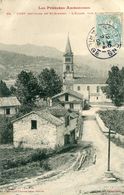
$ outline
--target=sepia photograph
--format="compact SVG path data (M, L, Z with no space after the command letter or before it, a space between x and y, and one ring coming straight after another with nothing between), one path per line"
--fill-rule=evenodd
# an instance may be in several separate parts
M104 0L12 0L1 0L0 3L0 195L111 195L124 195L124 48L123 44L124 34L124 4L123 0L111 0L110 2Z

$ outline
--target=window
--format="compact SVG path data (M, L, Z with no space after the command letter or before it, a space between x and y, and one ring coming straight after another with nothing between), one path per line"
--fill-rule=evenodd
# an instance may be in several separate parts
M98 100L98 96L96 99Z
M98 93L100 89L98 85L96 91L97 89L97 93Z
M35 120L31 120L31 129L37 129L37 121Z
M70 66L68 64L66 67L66 71L69 71L70 70Z
M15 111L17 114L18 109L19 108L15 107Z
M68 94L65 94L65 101L68 101L69 97L68 99Z
M87 86L87 91L90 91L90 86Z
M6 108L6 115L10 115L10 108Z
M74 104L72 103L70 103L70 109L73 109L74 108Z
M78 85L77 90L80 91L80 86L79 87Z
M65 119L65 127L66 127L70 124L70 120L69 116L66 116Z

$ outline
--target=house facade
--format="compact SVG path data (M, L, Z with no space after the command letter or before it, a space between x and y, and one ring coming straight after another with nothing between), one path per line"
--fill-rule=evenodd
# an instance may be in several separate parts
M22 147L27 148L25 147L34 148L55 148L56 145L62 146L64 144L63 137L63 129L64 125L63 121L55 117L49 113L45 111L41 111L37 112L31 112L13 121L13 143L15 147Z
M19 108L21 104L20 103L16 97L10 97L12 96L8 97L0 97L0 115L3 115L8 117L11 116L15 115L18 111Z
M49 110L51 113L52 114L58 118L59 118L63 121L65 125L64 136L64 145L69 144L74 144L79 138L81 130L82 132L82 127L81 125L79 129L78 126L79 120L78 120L80 116L79 113L77 113L73 111L65 109L64 107L58 104L58 105L50 107Z
M74 143L77 137L76 126L77 128L77 121L78 115L72 116L70 116L67 112L65 116L56 117L54 113L54 115L48 110L43 110L41 111L37 111L35 112L33 111L13 121L13 143L15 147L34 148L50 148L54 149L54 148L63 146L67 144Z
M111 100L107 98L105 94L103 92L102 88L106 86L106 79L104 78L85 77L75 77L74 67L73 58L73 53L72 51L70 41L68 36L65 52L64 55L63 72L63 90L65 90L70 89L83 95L84 99L85 99L92 103L93 102L111 102Z
M61 103L66 109L70 109L75 111L79 111L83 109L83 102L84 104L83 100L83 96L79 93L75 91L68 89L52 97L52 101L53 103L59 101L57 102L61 102Z

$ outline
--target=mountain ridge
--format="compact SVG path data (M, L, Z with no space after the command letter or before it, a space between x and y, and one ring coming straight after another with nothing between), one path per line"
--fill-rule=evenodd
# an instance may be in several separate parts
M30 70L37 73L43 70L43 68L54 68L59 75L61 76L63 71L63 52L62 52L57 49L53 47L45 46L40 46L32 44L22 44L24 45L8 44L0 43L0 69L1 73L0 74L0 78L4 79L9 78L15 78L20 71L23 70ZM99 66L95 64L94 63L94 67L89 61L87 64L87 60L86 56L75 55L74 58L74 66L75 74L79 76L96 77L106 76L106 71L104 74L103 70L101 71Z

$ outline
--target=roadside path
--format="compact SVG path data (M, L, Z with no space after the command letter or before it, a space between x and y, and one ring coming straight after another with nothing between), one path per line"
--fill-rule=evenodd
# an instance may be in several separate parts
M94 188L96 187L97 189L106 187L107 189L115 187L116 190L123 186L124 188L124 184L123 182L119 182L112 184L108 184L103 180L104 176L104 173L107 169L107 146L108 140L100 130L95 119L94 120L94 115L96 110L92 109L90 111L85 112L86 118L84 121L84 127L82 140L85 141L92 142L92 143L96 149L96 163L89 167L83 170L77 171L70 171L66 174L61 177L56 179L57 180L52 180L43 182L39 180L39 182L33 186L32 187L31 189L38 192L42 192L39 194L52 195L65 195L63 194L72 195L77 195L81 193L78 193L84 191L89 191ZM115 175L123 180L124 180L124 149L121 148L116 146L115 144L111 143L111 166L113 171ZM17 191L23 189L24 189L24 187L25 186L18 186ZM26 186L25 187L27 190L28 189L28 185Z

